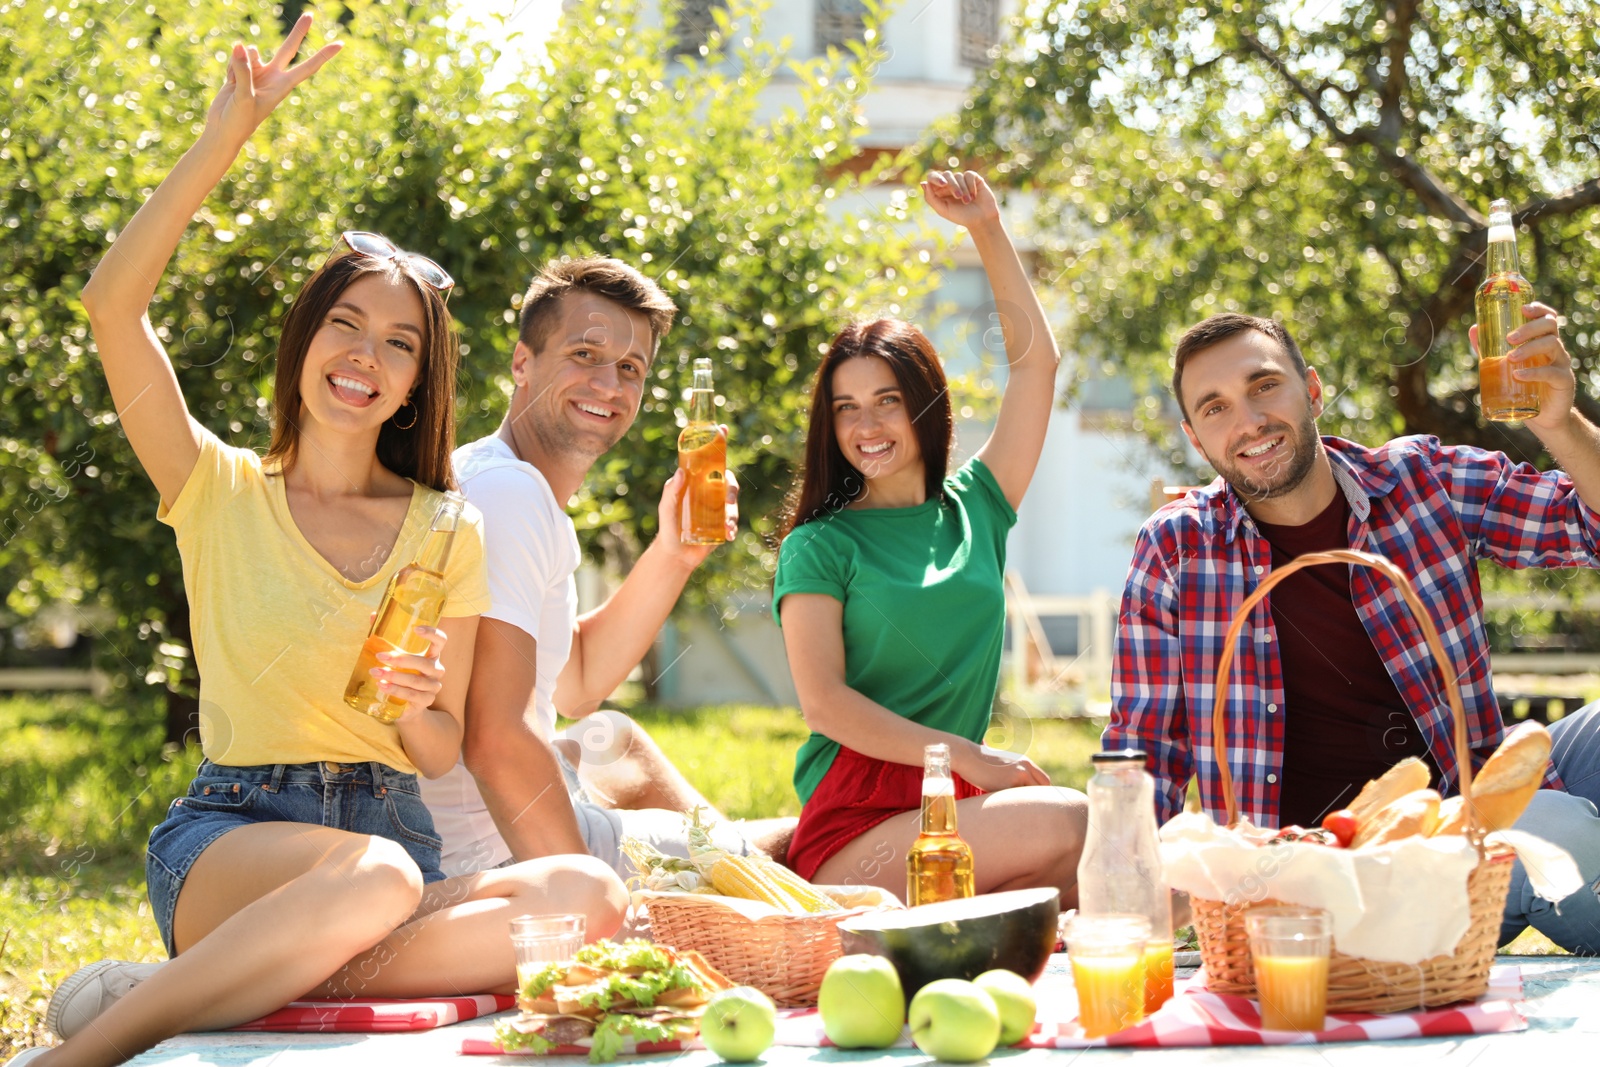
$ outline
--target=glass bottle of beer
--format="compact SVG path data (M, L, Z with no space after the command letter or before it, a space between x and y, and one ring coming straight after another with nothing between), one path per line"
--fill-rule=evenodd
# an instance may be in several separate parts
M1522 307L1533 298L1528 280L1520 274L1510 202L1501 198L1491 204L1487 239L1486 274L1476 293L1481 409L1485 419L1495 421L1520 421L1539 414L1541 394L1537 383L1518 381L1513 375L1505 335L1524 324Z
M694 362L689 418L678 439L679 465L687 480L681 500L680 519L680 541L686 544L716 544L728 541L726 521L727 490L726 477L726 433L717 420L712 379L712 360L698 357Z
M974 861L971 847L958 835L956 825L957 814L954 781L951 774L949 745L940 743L926 746L921 801L921 830L908 855L908 905L913 906L975 895Z
M1151 933L1145 949L1145 1014L1151 1014L1173 995L1173 966L1171 898L1159 849L1154 800L1154 780L1146 770L1146 752L1136 749L1098 752L1092 756L1093 774L1086 788L1089 804L1087 834L1078 869L1079 913L1086 916L1128 914L1149 918Z
M436 626L442 612L446 593L444 573L454 536L461 520L464 498L448 493L434 514L430 529L417 556L392 576L344 693L345 704L387 723L396 721L405 709L405 702L382 693L370 671L383 665L376 654L388 651L419 653L427 650L428 641L413 631L416 626Z

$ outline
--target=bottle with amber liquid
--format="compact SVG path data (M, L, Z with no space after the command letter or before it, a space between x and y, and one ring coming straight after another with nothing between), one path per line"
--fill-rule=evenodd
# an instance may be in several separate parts
M679 467L685 472L686 484L681 500L680 519L680 541L686 544L719 544L727 541L726 432L717 420L712 379L712 360L698 357L694 362L689 418L678 439Z
M428 647L427 639L415 633L415 626L436 626L441 615L446 594L444 572L465 501L458 495L448 493L434 514L429 531L417 556L391 578L344 693L345 704L389 724L397 720L406 708L405 702L383 694L370 670L384 665L376 658L381 651L424 652Z
M1520 274L1510 202L1503 199L1491 203L1487 240L1486 275L1475 296L1478 338L1481 413L1490 421L1520 421L1539 415L1541 394L1537 383L1518 381L1513 375L1505 335L1524 324L1522 306L1534 299L1528 280Z
M908 877L907 905L911 906L975 896L974 858L971 848L957 833L957 813L954 781L951 774L949 745L933 744L925 747L925 766L921 800L921 832L911 848L907 859Z

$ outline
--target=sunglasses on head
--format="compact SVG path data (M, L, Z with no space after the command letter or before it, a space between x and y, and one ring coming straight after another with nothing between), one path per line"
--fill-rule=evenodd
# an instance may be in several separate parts
M344 231L339 238L356 253L377 259L402 259L413 267L419 279L441 293L447 292L454 287L454 281L448 273L434 261L418 254L404 251L387 238L379 234L362 231Z

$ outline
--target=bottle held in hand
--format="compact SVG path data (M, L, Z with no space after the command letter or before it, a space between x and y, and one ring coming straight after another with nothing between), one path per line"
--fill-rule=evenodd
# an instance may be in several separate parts
M687 480L682 497L680 516L680 541L686 544L719 544L727 541L726 432L717 421L711 359L698 357L694 362L689 421L678 437L679 465Z
M971 896L975 895L975 870L972 848L958 835L956 824L957 812L953 778L951 774L949 745L935 744L925 747L925 775L923 780L921 830L908 855L908 882L907 905L912 906Z
M1488 230L1485 277L1475 296L1478 337L1481 412L1490 421L1520 421L1539 415L1541 395L1538 384L1515 379L1508 356L1507 333L1523 325L1522 307L1534 299L1529 282L1520 274L1516 241L1509 201L1503 199L1492 202Z
M390 582L343 695L346 704L389 724L395 722L405 710L405 703L378 690L378 680L369 672L384 665L377 657L381 652L395 651L418 654L427 650L428 640L415 632L416 626L436 626L441 615L446 594L444 572L455 533L460 525L464 499L454 494L447 494L435 513L428 534L418 555L394 575Z

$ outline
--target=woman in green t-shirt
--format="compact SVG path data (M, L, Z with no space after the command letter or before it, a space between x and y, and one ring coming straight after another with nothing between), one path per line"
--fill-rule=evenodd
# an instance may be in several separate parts
M830 345L813 388L805 463L782 519L774 599L799 700L811 733L796 759L795 785L804 806L788 858L799 874L821 883L870 883L900 894L906 888L905 855L918 830L924 748L937 742L950 745L961 832L974 849L977 891L1056 885L1071 906L1086 817L1083 794L1055 786L1029 758L983 747L998 680L1005 615L1003 578L1006 536L1040 457L1053 402L1059 351L987 184L977 173L935 172L921 186L932 209L971 234L988 276L1010 368L995 430L975 456L953 474L946 473L954 427L947 386L933 347L917 327L891 318L845 328Z
M464 516L444 568L445 618L417 632L429 641L425 653L386 652L372 673L382 692L405 706L391 726L344 705L342 695L389 575L417 554L443 491L451 489L457 343L444 295L453 283L441 267L374 234L352 231L304 284L284 316L278 350L272 443L266 457L224 444L192 416L148 314L150 304L189 223L273 108L340 50L332 43L298 66L290 64L312 21L306 14L271 61L238 43L198 140L117 236L82 295L122 428L162 501L162 518L177 530L200 670L204 763L151 836L146 868L151 907L172 960L157 965L100 961L75 973L56 990L46 1020L66 1043L23 1053L19 1062L66 1065L119 1063L174 1034L245 1024L300 997L422 997L511 992L517 976L507 921L528 912L584 912L591 939L616 932L627 904L626 889L604 863L587 856L549 857L450 879L441 869L440 842L418 792L416 771L437 776L457 762L478 615L488 604L480 519Z

